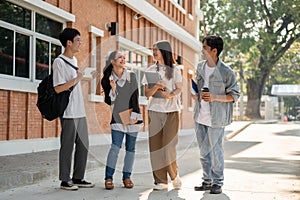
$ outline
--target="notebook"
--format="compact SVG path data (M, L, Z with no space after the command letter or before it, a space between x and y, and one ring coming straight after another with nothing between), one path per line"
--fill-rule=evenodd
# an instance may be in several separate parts
M132 111L132 109L127 109L127 110L120 112L119 115L123 125L127 125L130 124L130 118Z
M191 79L192 91L192 93L198 93L198 89L197 84L193 79Z
M148 84L148 85L152 85L152 86L156 84L159 80L161 80L160 76L158 72L148 72L146 71L145 73Z
M158 72L149 72L151 71L147 72L147 70L145 73L149 88L152 88L160 79L161 81L161 78ZM156 92L152 97L159 98L165 98L161 96L161 95Z
M92 68L88 67L84 69L85 75L84 73L83 79L85 80L89 80L93 79L92 72L97 70L95 69L97 68Z

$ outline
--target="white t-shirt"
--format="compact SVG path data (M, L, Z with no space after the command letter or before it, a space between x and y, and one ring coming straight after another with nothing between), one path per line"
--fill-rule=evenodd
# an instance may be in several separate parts
M179 94L175 97L170 99L162 98L158 98L150 97L148 105L148 110L165 113L171 112L180 111L179 98ZM182 82L182 78L180 70L175 65L174 70L174 77L169 80L165 77L165 70L163 70L160 66L160 70L158 72L163 81L165 81L166 85L167 88L171 91L172 91L176 88L175 83L180 83ZM156 72L157 65L153 65L146 69L146 71ZM148 84L145 74L142 80L142 84L144 85Z
M201 100L201 107L199 111L199 113L197 119L197 123L202 124L207 126L211 126L211 122L210 107L209 102L204 102L206 101ZM209 76L214 73L215 67L208 67L207 64L205 64L204 69L205 70L204 87L210 88L209 87Z
M70 95L69 103L64 113L63 118L81 118L86 116L85 112L84 103L81 86L80 82L79 81L75 86ZM70 66L63 60L60 58L56 58L53 63L53 83L54 87L65 83L71 80L77 76L76 70ZM71 59L63 55L59 55L68 61L75 66L77 66L77 61L76 57L73 57L73 59Z

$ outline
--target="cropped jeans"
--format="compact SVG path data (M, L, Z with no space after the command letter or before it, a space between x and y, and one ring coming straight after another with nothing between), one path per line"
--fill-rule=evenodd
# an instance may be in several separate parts
M203 170L203 182L209 184L213 184L221 186L223 185L224 175L224 154L223 147L224 129L223 127L217 128L212 128L203 124L195 123L195 129L198 143L200 151L200 160Z
M130 132L126 133L121 131L116 130L112 130L112 135L111 133L112 141L111 148L110 148L107 159L105 175L105 180L109 179L113 179L113 174L114 176L117 161L120 149L121 149L124 136L125 136L125 149L126 151L124 160L123 171L123 180L127 178L130 178L133 166L134 161L135 153L136 140L138 132Z

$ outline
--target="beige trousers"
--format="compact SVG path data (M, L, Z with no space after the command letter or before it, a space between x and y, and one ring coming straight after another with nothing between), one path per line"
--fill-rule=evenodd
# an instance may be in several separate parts
M150 156L153 174L155 184L159 183L163 183L168 184L168 178L168 173L172 181L177 175L178 168L176 160L176 147L178 143L179 118L179 112L164 113L149 111L149 142Z

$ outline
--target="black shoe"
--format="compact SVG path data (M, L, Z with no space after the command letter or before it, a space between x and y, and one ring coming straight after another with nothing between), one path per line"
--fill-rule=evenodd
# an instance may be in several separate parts
M212 186L212 184L208 184L204 182L203 181L201 186L195 186L194 189L196 191L200 191L211 190Z
M78 190L78 186L74 185L72 181L71 180L67 182L66 181L62 181L60 187L61 189L68 190Z
M73 182L75 186L77 186L83 188L91 188L95 186L95 184L93 184L82 179L72 179Z
M222 193L222 191L221 186L217 185L213 184L215 185L212 185L210 192L210 194L218 194Z

